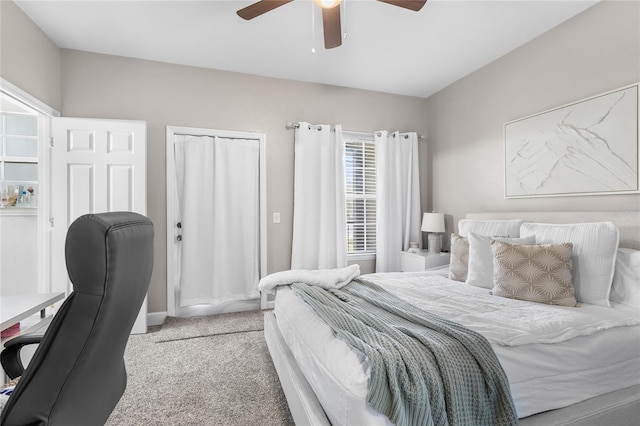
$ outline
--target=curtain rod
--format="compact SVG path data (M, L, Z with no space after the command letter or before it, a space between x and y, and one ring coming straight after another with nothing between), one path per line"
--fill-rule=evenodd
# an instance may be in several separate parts
M342 130L349 133L363 134L364 135L374 134L377 136L381 136L381 132L364 132L360 131ZM289 129L296 129L300 127L300 123L295 123L287 122L286 124L286 128ZM318 130L322 130L322 125L313 125L309 124L309 129L313 128ZM418 139L426 140L426 138L422 135L418 135ZM405 136L405 138L408 137L405 133L400 133L400 134Z
M247 140L251 141L255 140L259 140L258 138L244 137L224 136L205 134L199 134L179 133L174 133L175 136L180 136L201 137L208 137L213 139L218 138L224 139L243 140Z

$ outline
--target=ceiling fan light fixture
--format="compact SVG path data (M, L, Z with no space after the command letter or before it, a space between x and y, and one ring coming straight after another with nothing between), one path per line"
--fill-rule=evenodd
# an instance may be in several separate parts
M342 0L315 0L315 3L319 6L324 9L330 9L335 7L339 5L341 1Z

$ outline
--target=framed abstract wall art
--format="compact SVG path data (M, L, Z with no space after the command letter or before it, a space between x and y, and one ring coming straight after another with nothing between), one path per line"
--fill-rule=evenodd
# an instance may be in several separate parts
M640 193L639 170L639 84L629 86L506 123L504 127L505 147L505 198L511 198Z

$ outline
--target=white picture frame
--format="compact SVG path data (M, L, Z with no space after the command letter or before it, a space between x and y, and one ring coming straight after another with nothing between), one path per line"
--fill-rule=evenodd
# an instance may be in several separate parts
M640 163L639 102L639 83L631 85L529 116L505 123L504 128L504 162L505 198L627 194L640 193L639 167Z

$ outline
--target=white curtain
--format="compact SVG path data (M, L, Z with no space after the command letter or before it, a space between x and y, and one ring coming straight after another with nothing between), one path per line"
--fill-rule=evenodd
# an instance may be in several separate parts
M174 141L178 198L180 205L180 218L182 235L180 259L180 277L179 306L204 304L215 305L230 301L258 298L260 230L259 225L259 196L260 146L257 140L232 139L205 136L176 135Z
M381 131L374 134L376 150L377 188L377 233L376 256L376 272L385 272L400 271L400 252L409 249L409 243L413 241L421 244L422 239L421 230L421 219L419 175L418 139L416 133L404 133Z
M295 132L294 197L293 231L291 269L325 269L346 267L346 227L344 169L344 152L341 126L337 125L333 130L329 125L314 126L301 121Z

